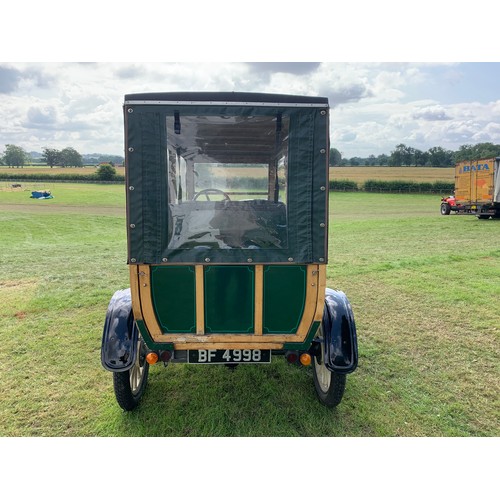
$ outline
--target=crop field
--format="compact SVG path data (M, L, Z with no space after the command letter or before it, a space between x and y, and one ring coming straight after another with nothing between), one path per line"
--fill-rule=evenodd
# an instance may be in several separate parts
M345 291L352 304L357 326L360 358L358 369L348 377L344 400L335 410L321 406L315 396L311 369L290 366L278 356L267 366L241 366L232 372L222 366L156 365L151 367L148 388L137 411L124 413L115 401L111 374L103 369L100 362L101 335L108 302L115 290L129 287L126 255L124 185L57 184L31 183L19 190L0 182L0 358L1 378L0 435L5 437L70 436L262 436L266 437L411 436L500 436L500 305L500 220L479 221L473 216L439 215L440 196L399 194L331 193L330 255L327 285ZM38 200L29 198L31 188L51 189L54 199Z
M55 167L51 168L46 166L25 166L21 168L11 168L4 166L0 166L0 173L2 173L21 176L30 174L59 175L67 175L67 174L84 176L96 173L97 167L91 166L87 166L79 168L65 167ZM124 175L125 171L124 167L115 167L116 171L118 175Z
M334 167L330 168L330 179L341 180L349 180L357 182L358 186L361 187L363 183L369 180L391 181L402 180L418 182L430 182L432 183L437 181L454 182L455 168L448 168L418 167L385 167L377 166L375 167Z
M361 184L367 180L411 180L417 182L454 181L454 168L412 167L386 167L377 166L373 167L330 167L330 179L345 180L353 180ZM36 166L27 166L18 169L0 166L0 173L23 175L30 174L40 174L61 175L68 174L87 175L96 173L96 167L71 168ZM235 177L261 177L266 175L266 170L262 168L234 166L230 168L220 169L224 176ZM125 167L115 167L118 175L125 175ZM212 168L212 173L217 173L216 169Z

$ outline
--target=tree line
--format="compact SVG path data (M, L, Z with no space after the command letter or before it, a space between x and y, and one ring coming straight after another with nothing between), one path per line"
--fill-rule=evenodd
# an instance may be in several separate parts
M51 148L44 148L41 158L43 162L52 168L55 166L64 167L83 167L83 159L81 154L72 147L66 147L65 149L59 150ZM5 165L14 168L21 168L25 165L30 164L32 160L31 156L22 147L11 144L6 144L4 153L0 158L1 162Z
M500 156L500 145L488 142L472 145L468 144L460 146L458 151L447 150L441 147L433 147L425 152L402 143L397 145L390 155L382 154L377 156L371 155L366 158L357 157L347 158L342 158L342 154L335 148L330 148L330 166L415 166L450 167L461 161L470 161ZM61 150L45 147L41 156L42 162L51 167L82 167L84 163L82 155L72 147L67 147ZM31 156L21 147L7 143L4 153L0 157L0 164L15 168L20 168L32 162ZM106 159L110 164L114 166L113 160ZM103 162L103 157L99 157L99 162Z
M330 148L330 166L412 166L453 167L457 162L464 161L472 161L500 156L500 145L487 142L473 145L468 144L460 146L457 151L447 150L441 147L433 147L426 151L422 151L404 144L398 144L393 151L389 155L383 154L377 156L371 155L366 158L356 157L348 158L343 158L340 152L334 148Z
M84 164L97 164L105 162L110 163L112 166L123 163L123 158L115 155L82 155L72 147L67 147L61 150L45 147L37 162L39 161L51 167L83 167ZM33 164L34 160L29 153L25 151L22 147L11 144L6 144L4 153L0 155L0 165L4 165L13 168L21 168L26 165Z

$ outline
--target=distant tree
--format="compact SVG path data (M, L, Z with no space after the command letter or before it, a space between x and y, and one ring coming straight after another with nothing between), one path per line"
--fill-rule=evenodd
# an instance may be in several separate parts
M390 166L397 166L404 165L404 163L406 147L404 144L400 144L398 145L397 145L394 151L391 151L389 162Z
M22 168L25 164L29 162L30 158L27 152L21 147L9 144L7 144L5 150L3 157L3 162L11 168L14 167L18 168L20 167Z
M470 160L477 160L495 157L500 155L500 145L496 145L490 142L486 143L479 143L475 145L470 148Z
M377 164L377 165L384 166L388 165L389 163L389 156L385 154L382 154L378 156L376 160Z
M59 164L64 167L69 167L67 166L76 167L83 167L83 162L82 157L73 147L68 147L63 149L60 153Z
M442 167L451 166L454 164L453 152L445 149L441 147L431 147L427 152L427 159L426 164L430 166Z
M402 144L397 145L394 151L392 151L389 160L389 165L394 166L402 166L421 165L425 164L425 156L423 152L414 148L401 143Z
M54 166L59 164L61 160L61 153L59 150L55 149L47 148L46 147L43 149L42 160L53 169L53 165Z
M456 162L463 161L469 161L473 159L473 146L469 144L465 144L465 145L460 146L458 151L456 152L455 153L455 160Z
M376 158L373 154L368 157L368 158L365 162L366 165L371 166L375 166L377 163Z
M116 175L116 170L112 165L108 163L109 164L102 164L98 167L97 172L97 176L98 176L100 180L113 180Z
M413 149L413 163L417 166L423 166L426 164L428 157L428 153L417 149Z
M329 165L332 166L336 166L340 165L342 158L342 156L340 152L335 148L330 148L330 154Z
M473 145L467 144L460 146L459 150L454 153L454 162L465 161L472 161L500 156L500 145L488 142L486 143L480 143Z

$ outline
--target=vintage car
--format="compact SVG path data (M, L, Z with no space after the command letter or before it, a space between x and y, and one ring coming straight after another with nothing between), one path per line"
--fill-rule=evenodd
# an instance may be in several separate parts
M113 373L116 401L126 411L137 407L145 390L150 364L190 363L200 365L222 364L231 367L249 363L265 364L282 355L291 364L311 366L315 389L320 402L331 408L341 403L347 375L355 370L358 362L356 328L350 303L343 292L325 287L328 257L329 147L329 103L326 97L230 92L171 92L126 95L124 101L129 288L115 292L108 306L102 340L101 358L104 368Z

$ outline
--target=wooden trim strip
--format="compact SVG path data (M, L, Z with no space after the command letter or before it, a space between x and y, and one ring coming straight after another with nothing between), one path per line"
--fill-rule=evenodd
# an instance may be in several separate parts
M196 335L204 335L205 331L205 315L204 292L204 265L196 265L195 268L196 292Z
M188 344L174 343L174 350L187 350L210 349L276 349L278 350L283 348L283 343L278 343L242 342L237 342L227 343L229 342L213 343L194 342Z
M326 270L327 266L325 265L319 265L318 267L319 275L318 294L316 312L314 317L314 321L322 321L324 309L324 305L326 290L326 282L327 274Z
M263 265L256 265L255 268L255 319L254 336L262 336L263 334L263 272Z
M143 319L141 307L141 303L139 291L139 286L138 265L129 265L130 282L131 292L132 307L133 315L135 320L141 320Z
M293 341L301 340L305 339L313 321L316 312L318 297L318 286L319 280L318 265L308 265L307 269L306 288L307 286L305 303L303 315L295 336L297 340L294 339Z
M144 322L150 334L155 341L159 340L163 340L162 332L154 311L154 308L152 303L150 275L151 270L149 265L139 265L139 292L143 317Z

